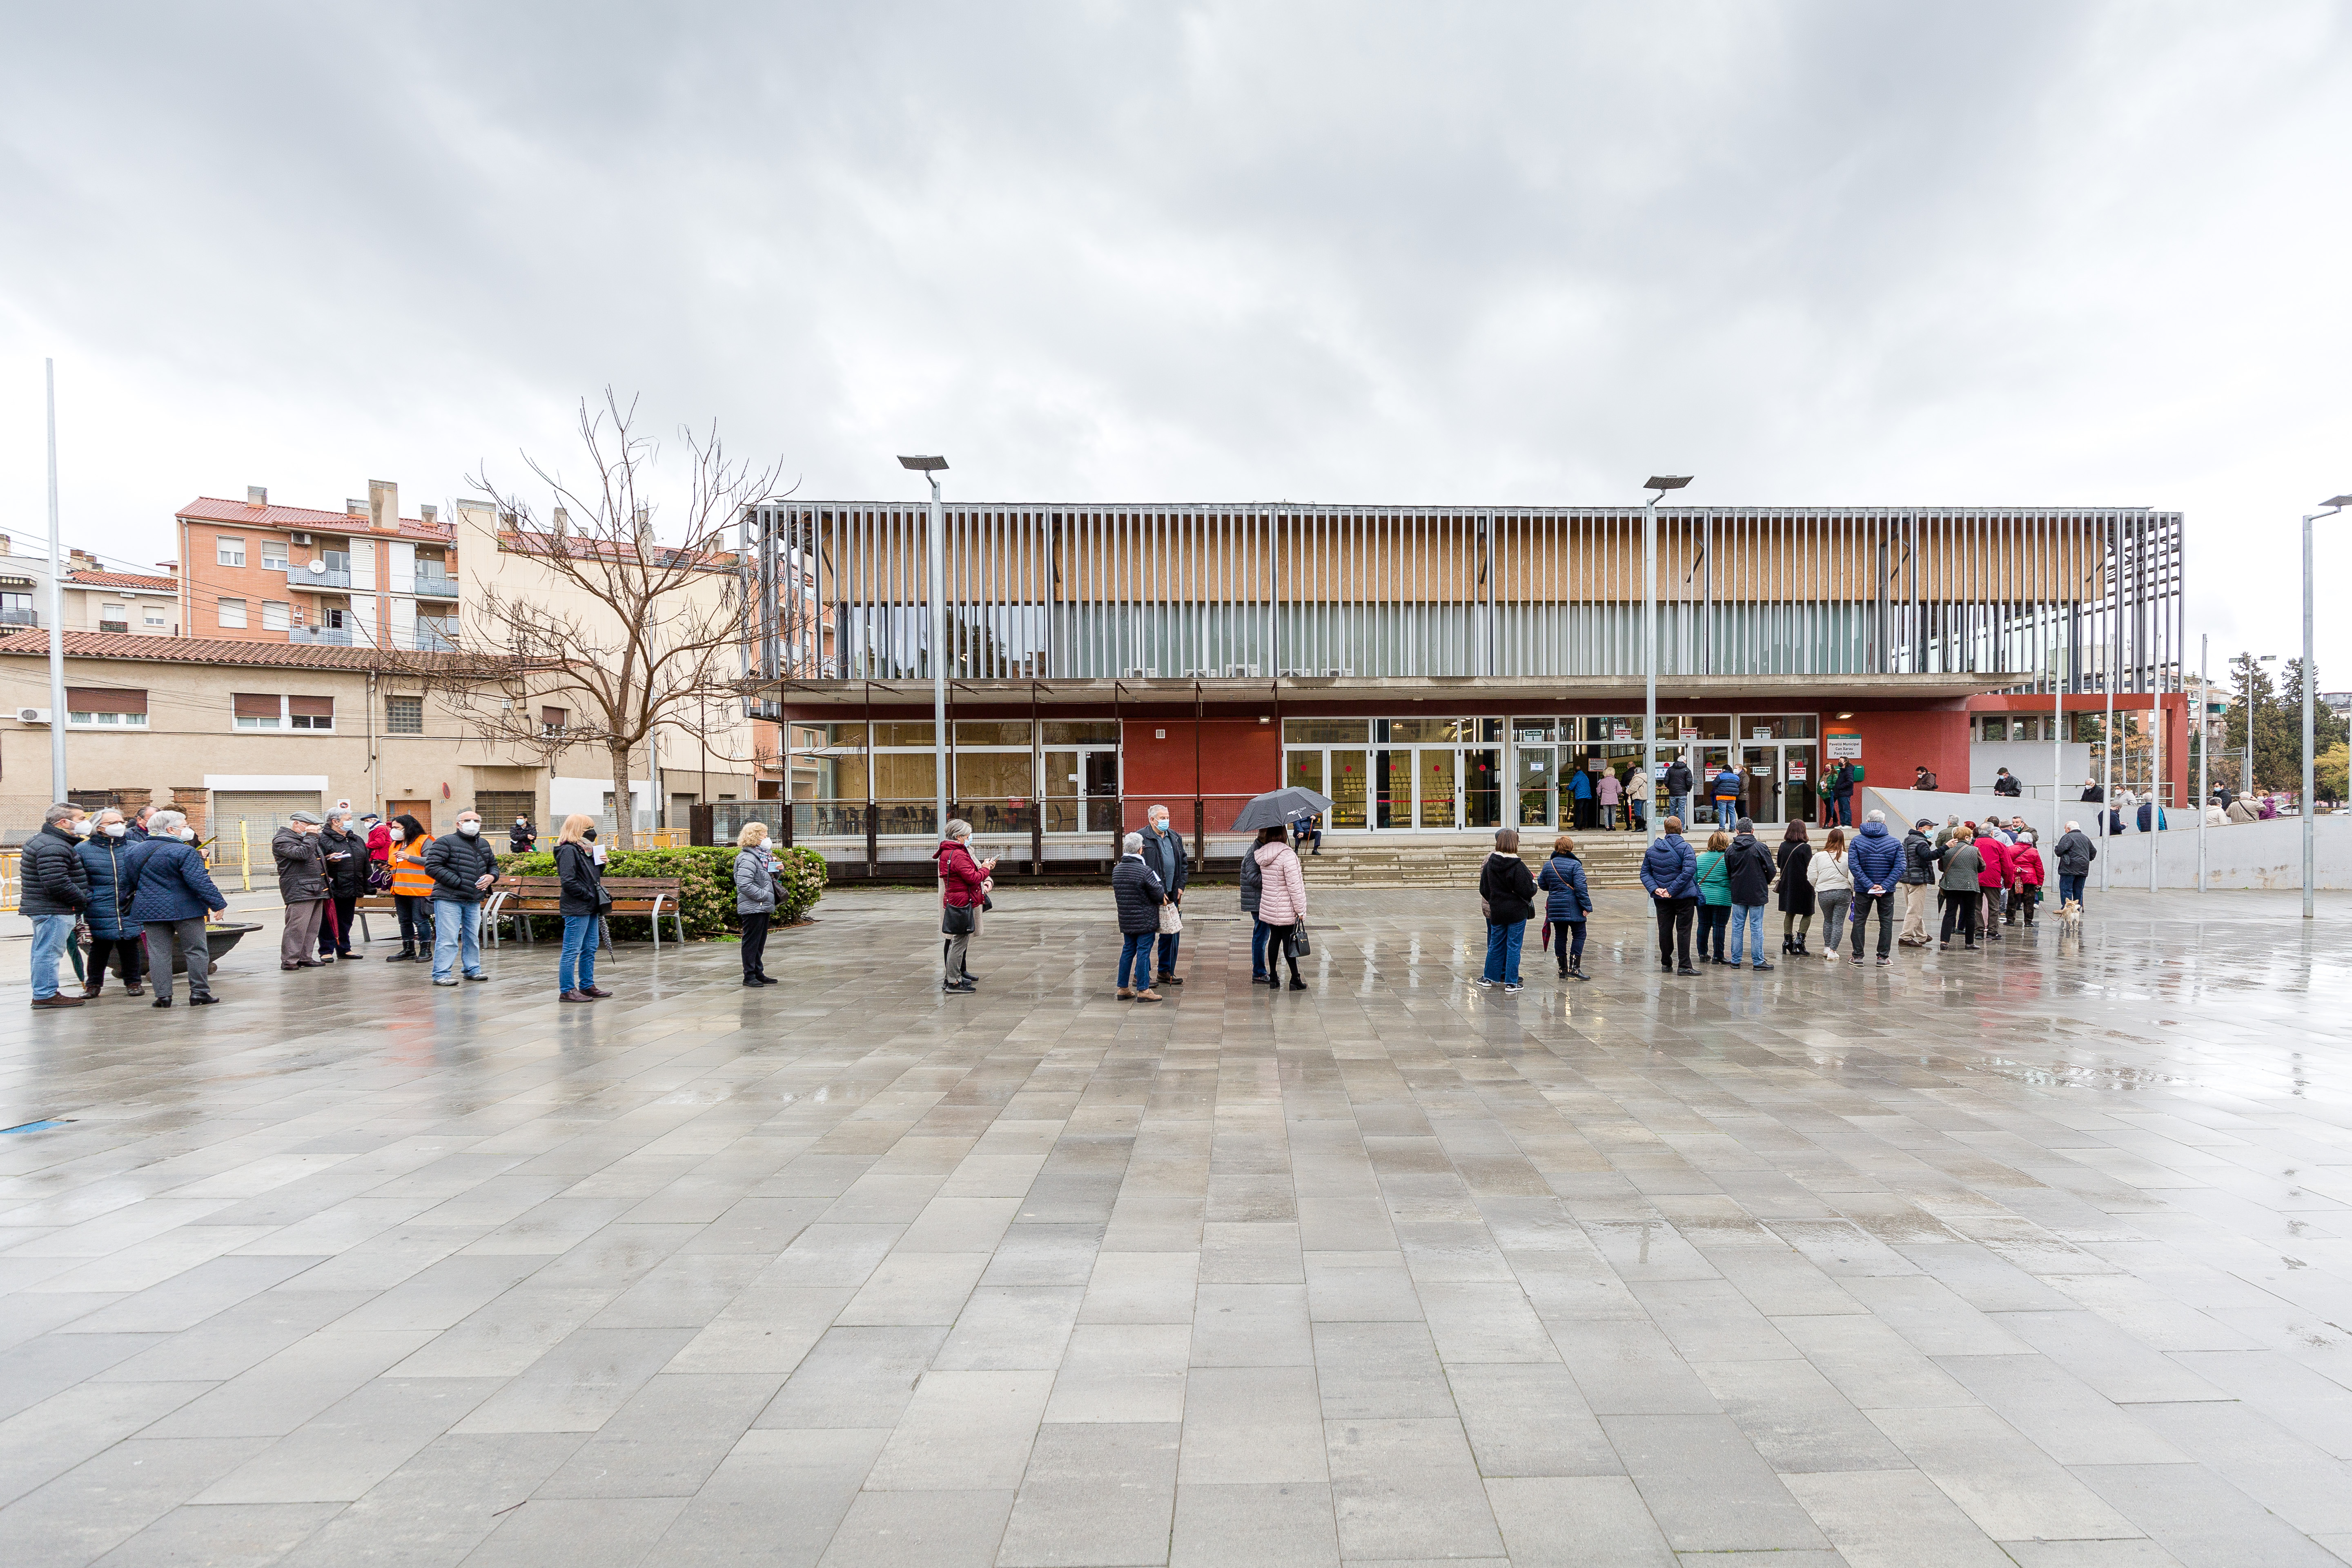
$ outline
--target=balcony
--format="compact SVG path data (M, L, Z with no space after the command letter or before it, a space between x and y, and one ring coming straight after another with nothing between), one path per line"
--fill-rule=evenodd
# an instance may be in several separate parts
M293 626L289 633L289 643L299 645L349 647L353 643L352 628L325 626Z
M6 626L37 627L41 624L37 611L29 608L0 608L0 626Z
M419 620L414 633L414 645L416 651L455 651L458 646L456 627L452 625Z
M98 624L98 630L102 634L128 634L131 630L128 621L111 620L100 620Z
M348 590L352 585L352 574L348 568L312 568L306 565L291 570L289 574L289 587L299 590L322 590L336 589Z
M415 574L413 591L415 596L454 600L459 597L457 580L442 572L428 572L420 566Z

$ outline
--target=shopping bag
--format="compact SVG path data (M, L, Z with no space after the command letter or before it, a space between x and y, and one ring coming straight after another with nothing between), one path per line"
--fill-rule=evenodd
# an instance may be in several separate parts
M1160 934L1172 934L1181 932L1182 925L1178 907L1172 900L1161 904L1159 909L1158 919L1158 930Z

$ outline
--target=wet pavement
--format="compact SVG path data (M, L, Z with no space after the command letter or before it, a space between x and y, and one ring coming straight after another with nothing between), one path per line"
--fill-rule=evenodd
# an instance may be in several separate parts
M278 973L272 942L249 940L220 972L221 1007L157 1011L117 991L75 1013L30 1012L22 940L1 943L0 1123L63 1122L0 1137L0 1564L1198 1564L1436 1562L1717 1565L2329 1563L2352 1554L2352 898L2331 896L2307 926L2292 894L2097 894L2079 945L2044 930L1967 952L1661 976L1634 894L1603 894L1581 985L1530 952L1522 995L1474 989L1484 934L1468 894L1364 891L1320 899L1307 994L1253 988L1230 890L1201 888L1169 1004L1118 1003L1107 897L1070 891L1010 895L973 944L978 995L939 994L932 910L922 895L837 891L769 950L777 987L742 989L731 945L625 949L601 971L611 1002L559 1005L548 944L498 952L489 984L434 991L421 964Z

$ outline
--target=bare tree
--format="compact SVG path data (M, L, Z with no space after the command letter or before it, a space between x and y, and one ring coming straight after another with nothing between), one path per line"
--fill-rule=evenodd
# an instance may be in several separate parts
M609 757L618 848L634 847L629 759L643 749L658 795L657 726L707 727L713 702L740 703L740 658L750 605L729 535L746 504L769 497L781 468L758 468L727 456L715 426L705 435L680 430L689 458L680 508L667 516L653 496L656 446L635 428L635 401L624 407L608 387L601 410L582 403L578 424L591 478L576 486L526 453L525 467L554 498L544 519L520 492L499 489L484 473L467 479L496 505L499 570L468 574L484 585L467 605L447 689L470 727L484 737L528 747L549 763L571 746L601 746ZM540 708L561 709L562 721L543 720Z

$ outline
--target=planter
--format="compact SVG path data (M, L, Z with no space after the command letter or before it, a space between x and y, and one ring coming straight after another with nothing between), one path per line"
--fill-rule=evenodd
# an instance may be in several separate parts
M205 933L210 960L213 965L217 966L221 959L237 945L245 934L263 929L258 923L206 924ZM173 966L173 973L185 973L184 959L175 952Z

